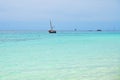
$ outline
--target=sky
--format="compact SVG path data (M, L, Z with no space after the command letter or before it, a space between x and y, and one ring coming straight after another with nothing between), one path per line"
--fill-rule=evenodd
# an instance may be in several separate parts
M53 24L57 30L71 30L75 28L79 30L94 30L98 29L109 30L120 30L120 0L0 0L0 30L47 30L51 27L49 27L49 22L51 18Z

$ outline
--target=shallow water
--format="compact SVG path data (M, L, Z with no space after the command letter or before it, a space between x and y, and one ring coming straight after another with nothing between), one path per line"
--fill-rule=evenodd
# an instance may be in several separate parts
M31 31L1 31L0 34L0 80L120 80L120 32L59 32L56 34L48 34L47 32Z

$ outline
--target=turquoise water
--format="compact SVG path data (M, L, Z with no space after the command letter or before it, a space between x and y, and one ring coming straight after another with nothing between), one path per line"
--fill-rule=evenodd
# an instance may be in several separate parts
M59 32L56 34L50 34L46 32L32 31L0 31L0 80L120 80L120 32Z

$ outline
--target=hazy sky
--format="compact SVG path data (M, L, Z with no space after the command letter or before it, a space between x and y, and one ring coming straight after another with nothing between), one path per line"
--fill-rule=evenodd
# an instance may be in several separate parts
M55 25L55 29L72 29L76 28L80 30L85 29L99 29L97 28L106 29L111 29L120 30L120 0L0 0L0 30L6 30L4 29L11 30L34 30L43 30L49 29L49 21L51 18L54 25Z

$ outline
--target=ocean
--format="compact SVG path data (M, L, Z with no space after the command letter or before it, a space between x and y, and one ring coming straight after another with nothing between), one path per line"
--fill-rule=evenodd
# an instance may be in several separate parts
M59 31L55 34L49 34L48 32L40 31L0 31L0 80L120 80L120 32L107 32L101 31L103 32L98 32L92 31L94 32L66 31Z

